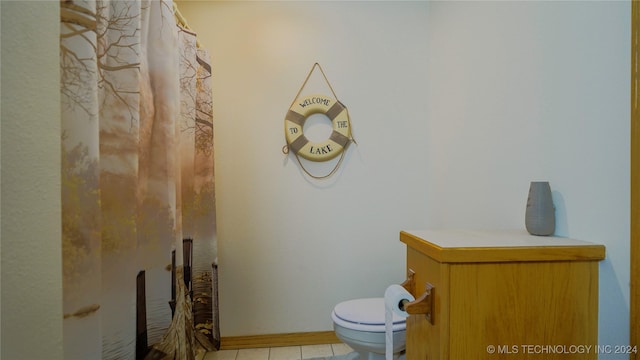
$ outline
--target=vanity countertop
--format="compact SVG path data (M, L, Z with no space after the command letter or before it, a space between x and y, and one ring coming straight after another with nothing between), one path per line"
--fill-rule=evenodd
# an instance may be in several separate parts
M417 230L400 232L400 240L408 246L440 262L458 263L463 262L499 262L522 261L564 261L587 260L602 260L605 256L605 249L604 245L569 238L553 236L537 236L531 235L524 230L446 230Z

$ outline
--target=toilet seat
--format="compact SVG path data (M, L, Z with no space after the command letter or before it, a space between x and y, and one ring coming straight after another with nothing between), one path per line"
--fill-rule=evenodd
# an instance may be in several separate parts
M385 332L385 305L384 298L365 298L363 299L356 299L343 302L336 305L332 313L332 319L336 324L349 329L361 331L376 332ZM406 324L405 319L393 313L393 331L401 331L406 329Z

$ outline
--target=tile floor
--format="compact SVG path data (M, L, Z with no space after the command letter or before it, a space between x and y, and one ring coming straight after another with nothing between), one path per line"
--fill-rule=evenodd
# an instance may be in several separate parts
M232 350L223 350L215 352L209 352L205 354L202 360L297 360L346 354L353 351L350 347L342 343L336 344L308 345L302 346L259 348Z

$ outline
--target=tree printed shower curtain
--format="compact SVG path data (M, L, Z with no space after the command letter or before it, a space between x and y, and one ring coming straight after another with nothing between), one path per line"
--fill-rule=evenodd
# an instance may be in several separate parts
M168 0L67 0L61 2L60 50L62 108L62 188L64 348L65 359L134 359L161 348L155 344L180 342L171 332L180 329L195 346L166 356L170 358L192 358L198 348L218 348L216 229L215 216L211 69L207 51L196 47L196 35L177 26L172 2ZM189 282L183 284L187 271L183 259L190 259ZM182 253L185 238L194 246L186 253Z

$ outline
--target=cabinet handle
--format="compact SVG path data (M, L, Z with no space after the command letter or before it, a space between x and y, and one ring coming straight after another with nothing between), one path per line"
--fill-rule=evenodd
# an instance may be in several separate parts
M411 315L425 315L430 324L434 325L434 300L435 288L431 283L426 283L425 292L419 297L415 300L406 304L405 304L404 308L407 313Z

